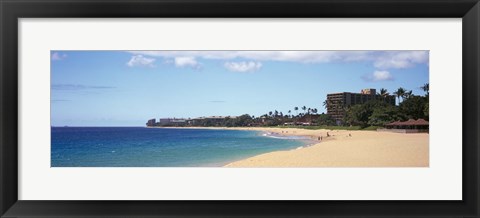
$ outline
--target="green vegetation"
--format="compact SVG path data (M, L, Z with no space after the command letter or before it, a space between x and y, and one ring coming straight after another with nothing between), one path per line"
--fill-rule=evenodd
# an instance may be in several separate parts
M388 123L396 121L404 121L410 119L422 119L429 120L429 108L428 110L429 95L428 84L426 84L420 88L426 92L425 96L421 96L413 95L411 90L407 92L404 88L400 88L396 91L394 93L400 101L399 105L394 106L378 100L369 101L363 104L355 105L345 109L345 117L344 121L345 125L357 125L363 128L374 126L383 126ZM384 88L380 92L387 92Z
M363 104L355 105L351 107L346 109L345 118L344 122L348 125L357 125L362 127L375 126L383 126L384 124L392 122L400 119L398 112L398 108L384 102L376 100L372 100L367 102Z
M334 109L344 111L344 116L343 120L335 120L327 114L318 114L317 108L309 108L305 106L298 107L298 106L292 108L294 113L290 110L286 113L276 110L272 110L258 117L252 116L246 114L236 117L192 119L182 123L169 124L161 126L191 126L214 127L251 127L255 126L270 127L316 129L345 130L375 130L382 127L386 124L396 121L404 121L410 119L429 119L429 83L419 87L425 92L424 96L413 95L411 90L407 90L401 87L392 93L398 98L399 104L395 105L389 104L385 99L389 94L388 90L382 88L377 95L385 97L367 101L366 103L349 106L342 105L338 102L324 101L323 106L327 109ZM339 123L343 125L336 125Z

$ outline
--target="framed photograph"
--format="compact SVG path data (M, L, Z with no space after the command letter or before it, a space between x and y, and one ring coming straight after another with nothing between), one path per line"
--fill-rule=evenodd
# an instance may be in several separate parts
M1 78L0 217L217 217L384 216L479 217L478 129L479 39L480 6L477 0L455 1L436 0L394 1L223 1L93 1L85 0L43 1L1 1Z

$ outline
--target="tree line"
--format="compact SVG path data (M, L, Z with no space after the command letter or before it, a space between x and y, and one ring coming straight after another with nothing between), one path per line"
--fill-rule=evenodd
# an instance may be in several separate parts
M405 121L409 119L422 119L429 120L429 84L427 83L420 87L426 94L422 96L412 94L412 90L407 90L401 87L392 93L398 98L399 105L394 105L388 104L384 101L376 100L369 101L363 104L354 105L345 109L345 116L344 121L345 125L350 125L366 127L369 126L381 126L396 121ZM382 96L387 96L389 92L385 89L382 89L386 94Z
M349 106L342 105L326 100L322 103L326 110L330 107L342 107L340 111L344 111L344 118L340 121L341 125L348 126L359 126L363 128L370 126L382 126L388 123L400 120L403 121L410 119L423 119L428 120L429 116L429 84L427 83L420 87L426 94L422 96L414 95L412 91L401 87L393 92L399 103L398 105L391 105L383 99L390 95L387 89L381 88L377 94L380 98L368 101L366 103ZM285 113L278 110L273 110L257 117L252 115L246 114L233 118L227 117L223 119L213 119L196 120L195 123L185 123L184 126L216 126L235 127L258 126L300 125L333 126L339 123L326 113L318 114L317 108L309 108L305 106L299 107L296 106L289 110Z

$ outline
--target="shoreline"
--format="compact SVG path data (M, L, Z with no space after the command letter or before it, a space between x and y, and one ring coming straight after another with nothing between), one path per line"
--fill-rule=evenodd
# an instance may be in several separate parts
M286 133L284 128L268 128L275 132L282 134L314 137L323 136L323 140L303 148L284 151L276 151L262 154L242 160L229 163L223 167L335 167L429 167L429 134L425 133L414 133L408 134L400 133L354 130L356 131L344 130L316 130L298 129L292 128ZM328 132L330 137L325 137Z
M364 167L429 167L429 133L411 133L407 134L403 133L383 132L359 130L339 130L317 129L317 130L294 128L262 127L152 127L155 128L179 128L202 129L235 130L239 130L260 131L273 133L285 136L298 136L309 137L313 143L299 148L289 150L268 152L237 161L230 162L222 167L248 168L255 167Z
M188 126L190 127L145 127L148 128L153 128L176 129L199 129L222 130L230 130L251 131L264 132L267 134L286 136L294 136L303 137L305 138L293 139L296 140L309 141L304 145L292 149L286 150L279 150L282 151L292 151L309 147L317 144L323 141L329 140L334 138L327 138L326 136L326 132L332 132L335 130L319 129L325 133L324 135L314 134L306 134L303 132L299 132L298 135L296 130L305 130L307 129L291 128L287 129L294 129L294 131L289 131L284 128L274 127L194 127ZM222 167L226 167L230 164L239 161L235 161L227 164ZM248 158L240 160L240 161L248 159ZM265 154L272 152L262 153ZM316 129L312 131L317 131ZM269 137L268 135L264 137ZM255 155L254 157L259 155Z
M321 129L315 130L296 128L254 127L172 127L176 128L209 129L234 130L243 130L268 132L285 136L301 136L311 138L312 144L295 149L280 151L275 151L261 154L238 161L234 161L223 166L224 167L251 168L274 167L429 167L429 133L411 133L407 134L401 133L369 131L361 130L333 130ZM153 127L156 128L173 128L171 127Z
M347 132L351 133L356 132L372 132L374 131L362 130L340 130L318 129L313 130L309 129L293 128L269 127L145 127L148 128L154 128L177 129L200 129L223 130L239 130L256 131L267 132L281 135L286 136L301 136L308 137L314 141L319 140L323 141L331 139L335 136L334 132Z

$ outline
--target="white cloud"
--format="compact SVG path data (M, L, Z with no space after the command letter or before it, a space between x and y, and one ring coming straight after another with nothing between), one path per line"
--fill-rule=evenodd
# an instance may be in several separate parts
M377 57L374 62L374 67L381 69L390 69L395 68L399 69L404 68L409 68L414 66L417 64L428 64L429 58L428 51L403 51L399 52L394 52L386 53L382 55Z
M373 74L373 80L375 81L379 81L392 80L393 78L393 77L390 72L386 71L375 71Z
M367 81L371 81L375 82L382 81L390 81L394 79L391 73L387 71L375 71L370 75L364 76L363 79Z
M131 57L131 58L127 63L128 66L132 67L139 66L143 66L154 67L155 58L151 58L145 57L144 56L139 54L140 55L135 55Z
M210 59L225 60L231 60L236 58L240 58L255 61L284 61L306 63L318 63L341 62L350 62L367 61L373 63L374 66L379 69L406 68L415 66L417 64L428 64L428 60L429 56L428 51L130 51L130 53L155 57L172 58L182 57Z
M187 57L208 59L227 60L231 60L237 58L247 59L255 61L286 61L308 63L310 63L340 61L344 60L347 61L352 61L364 59L368 51L130 51L130 53L158 57L170 58L181 57Z
M253 72L259 70L262 66L263 65L259 62L255 62L252 61L248 62L226 62L224 65L224 67L230 71L237 72Z
M174 60L175 66L180 67L191 67L197 69L200 67L200 63L198 63L194 57L190 57L186 56L188 57L175 57Z
M66 54L61 54L58 52L54 52L51 56L51 60L53 61L57 61L65 59L67 56Z

